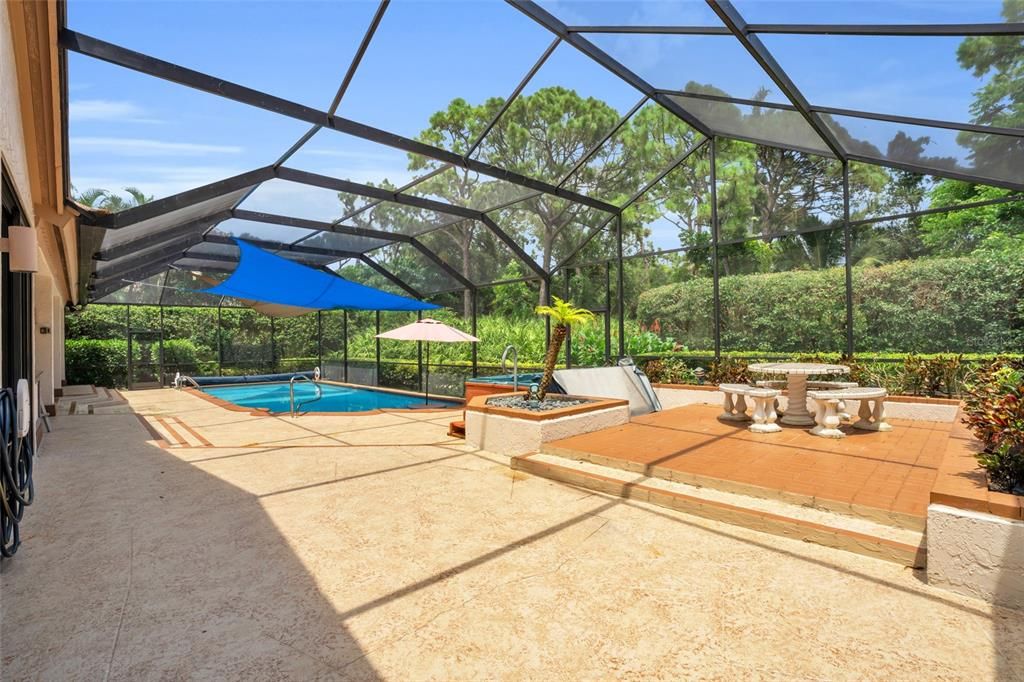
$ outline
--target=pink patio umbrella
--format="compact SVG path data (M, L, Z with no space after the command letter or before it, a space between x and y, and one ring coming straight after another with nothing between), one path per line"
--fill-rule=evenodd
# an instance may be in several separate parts
M429 382L430 342L466 342L475 343L480 342L478 338L433 319L425 318L404 326L385 332L376 335L377 338L397 340L418 341L426 342L426 377L424 383L424 393L425 403L429 403Z

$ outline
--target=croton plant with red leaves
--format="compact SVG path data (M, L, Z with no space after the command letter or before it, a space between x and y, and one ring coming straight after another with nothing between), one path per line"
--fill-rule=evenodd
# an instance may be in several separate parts
M970 387L964 403L965 422L984 445L984 450L978 456L979 463L988 472L990 489L1024 495L1024 361L1000 359L979 373Z

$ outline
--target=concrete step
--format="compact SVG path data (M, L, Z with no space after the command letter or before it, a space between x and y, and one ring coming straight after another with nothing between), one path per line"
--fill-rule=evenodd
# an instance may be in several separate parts
M130 406L116 390L102 387L88 386L68 386L63 389L63 394L57 401L55 408L56 415L119 414L132 412Z
M821 509L657 478L583 461L569 459L556 455L540 453L511 458L512 468L589 490L645 502L695 515L772 534L801 540L915 567L924 566L924 533L919 530L903 528L862 518Z
M566 460L587 462L612 469L616 469L635 475L651 476L652 478L682 483L701 488L709 488L739 495L780 501L799 507L808 507L867 520L878 524L924 532L926 519L921 516L819 497L813 497L707 475L680 471L659 465L650 466L622 459L603 456L582 450L560 447L552 442L542 445L542 453L560 457Z

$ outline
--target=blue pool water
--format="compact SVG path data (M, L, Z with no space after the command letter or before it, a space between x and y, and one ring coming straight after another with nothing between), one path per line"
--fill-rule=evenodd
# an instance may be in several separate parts
M301 403L300 411L332 412L355 412L379 409L430 408L451 408L459 406L459 402L433 399L427 404L422 396L414 396L375 390L367 388L357 388L320 383L323 395L321 399L310 402L316 395L316 387L308 381L295 384L295 397L297 405ZM204 392L218 398L244 407L268 409L272 412L288 414L290 408L288 383L257 384L203 387Z

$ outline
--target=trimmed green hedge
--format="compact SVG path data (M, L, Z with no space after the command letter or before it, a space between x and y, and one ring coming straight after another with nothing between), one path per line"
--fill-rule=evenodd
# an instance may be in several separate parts
M874 352L956 353L1016 351L1024 347L1024 259L1018 255L990 256L903 261L878 267L854 267L854 330L856 347ZM843 267L824 270L729 276L721 278L722 348L779 353L840 351L845 345L845 273ZM656 288L639 295L637 310L640 322L648 326L658 323L662 333L689 348L713 348L712 289L710 277Z
M127 359L127 341L119 339L68 339L65 343L65 353L67 380L70 385L91 384L108 387L118 387L126 385Z

